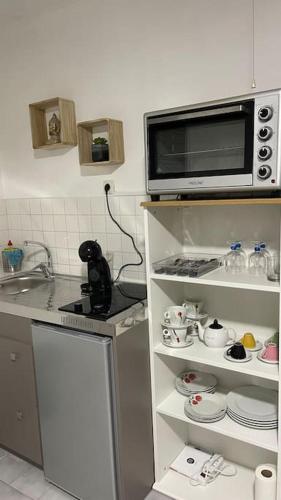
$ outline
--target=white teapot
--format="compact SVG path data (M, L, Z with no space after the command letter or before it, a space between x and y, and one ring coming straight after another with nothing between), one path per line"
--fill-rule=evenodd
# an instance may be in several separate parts
M231 328L227 328L220 324L217 319L214 319L213 323L205 328L199 324L199 336L200 340L204 342L208 347L215 348L222 348L235 342L236 338L236 332Z

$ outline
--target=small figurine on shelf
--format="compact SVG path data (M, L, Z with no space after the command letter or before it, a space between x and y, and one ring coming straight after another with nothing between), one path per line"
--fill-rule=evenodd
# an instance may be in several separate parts
M98 137L93 139L92 148L92 161L95 162L101 162L108 161L109 159L109 147L107 139L102 137Z
M48 143L51 144L55 144L61 142L60 134L61 128L61 123L59 119L56 114L54 112L48 124L49 126L49 138L50 136Z

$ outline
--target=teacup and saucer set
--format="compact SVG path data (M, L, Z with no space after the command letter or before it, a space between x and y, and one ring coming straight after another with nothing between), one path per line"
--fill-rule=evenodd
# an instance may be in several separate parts
M250 351L244 347L244 345L240 342L236 342L224 352L224 358L231 362L242 363L250 361L252 359L252 355Z
M187 347L193 344L193 340L191 337L191 322L187 319L186 314L186 309L182 306L170 306L164 314L164 320L161 324L162 328L162 340L163 344L169 347L174 348L182 348Z
M279 362L279 347L276 343L270 342L264 346L263 350L259 353L257 357L260 361L271 364L278 364Z
M251 332L246 332L239 341L242 343L246 350L253 352L259 351L262 349L263 345L261 341L257 340Z
M199 337L199 331L208 319L208 313L202 311L203 303L201 300L193 299L186 299L182 305L186 311L186 316L191 322L191 336L195 337L195 336Z

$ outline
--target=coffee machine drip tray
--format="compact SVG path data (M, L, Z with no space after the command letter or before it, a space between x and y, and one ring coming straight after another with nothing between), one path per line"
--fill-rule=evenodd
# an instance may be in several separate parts
M120 282L112 286L112 290L111 297L105 299L104 303L98 306L94 305L95 301L93 295L90 294L86 296L81 297L81 299L66 305L59 308L59 310L72 313L77 314L91 318L104 321L125 310L137 303L146 300L146 285L129 282Z

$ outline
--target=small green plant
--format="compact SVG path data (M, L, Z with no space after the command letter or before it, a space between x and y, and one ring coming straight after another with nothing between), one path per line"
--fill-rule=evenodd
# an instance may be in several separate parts
M105 145L109 142L107 140L106 138L98 137L94 139L93 140L93 144L98 145L98 144Z

